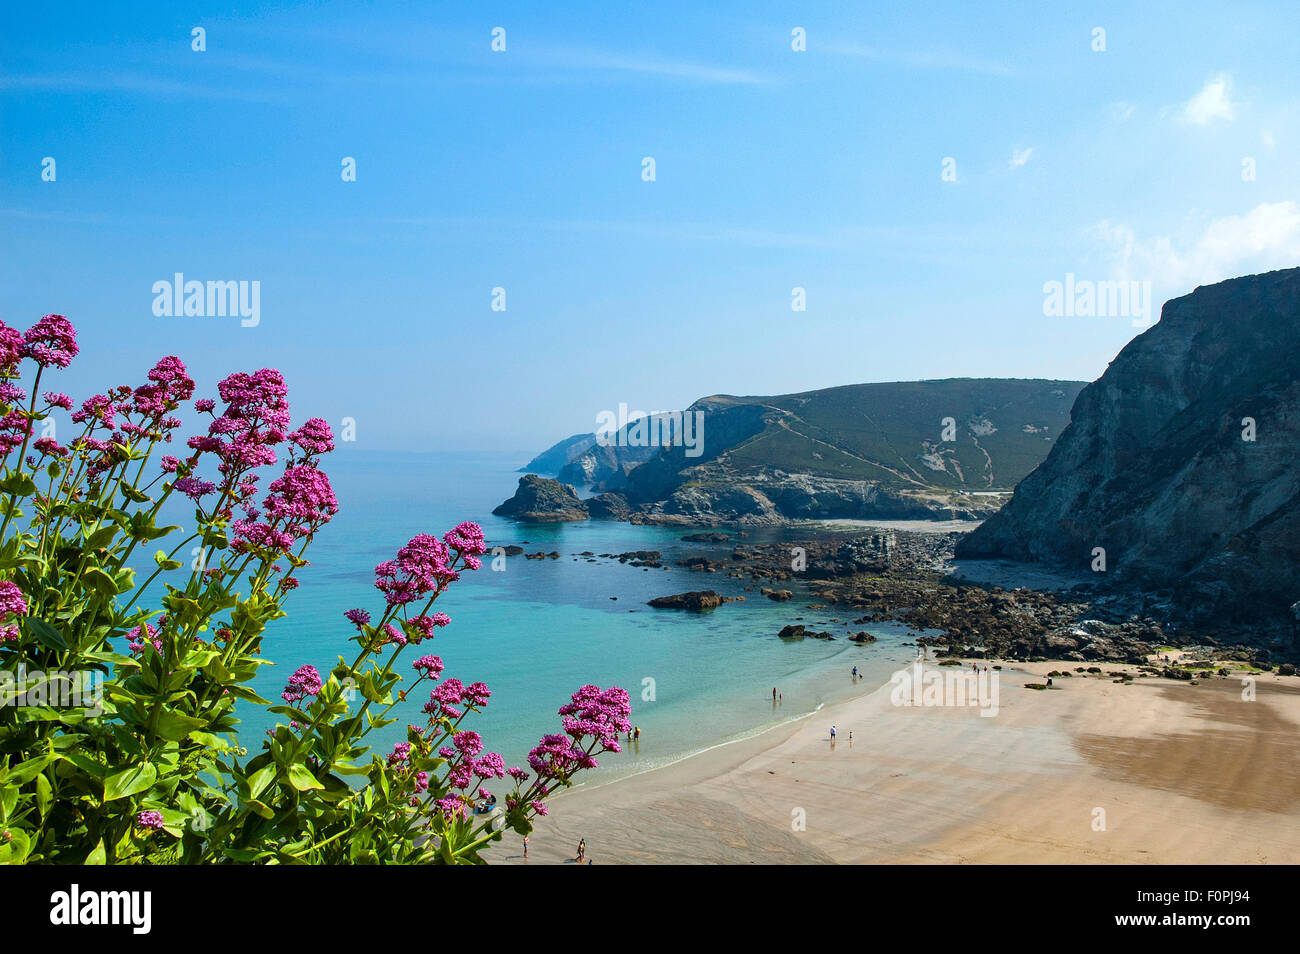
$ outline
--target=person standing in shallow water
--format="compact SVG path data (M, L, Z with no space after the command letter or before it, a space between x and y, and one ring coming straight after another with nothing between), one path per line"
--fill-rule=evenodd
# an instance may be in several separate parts
M773 687L772 692L772 696L774 703L777 699L777 691L776 687Z

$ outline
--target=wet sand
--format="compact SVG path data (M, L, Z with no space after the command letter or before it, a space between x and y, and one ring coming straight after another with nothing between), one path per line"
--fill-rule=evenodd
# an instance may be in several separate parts
M1242 673L1189 683L1148 676L1120 685L1107 675L1056 677L1051 690L1034 691L1022 686L1068 664L1056 662L1001 672L996 716L981 717L979 707L893 705L889 685L755 737L713 749L669 766L602 785L576 788L555 797L530 840L529 864L570 863L580 837L593 863L1298 863L1300 853L1300 679L1257 675L1255 701L1242 700ZM490 853L496 863L522 863L518 837L511 835ZM1105 672L1137 669L1103 663ZM834 723L839 735L833 747L827 731Z

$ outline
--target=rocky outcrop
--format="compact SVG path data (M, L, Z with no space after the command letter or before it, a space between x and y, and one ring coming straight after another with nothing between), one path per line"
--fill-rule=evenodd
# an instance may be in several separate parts
M556 480L529 474L521 478L514 496L493 510L493 514L525 522L542 523L587 520L590 514L587 506L578 496L573 487L563 484Z
M1300 342L1300 268L1220 282L1164 304L1160 322L1125 346L1101 378L1078 394L1069 424L1043 463L1019 484L1010 503L957 546L958 557L997 556L1091 568L1104 550L1106 582L1166 591L1179 611L1194 620L1282 618L1300 593Z
M734 601L740 598L729 598L710 590L705 591L694 591L656 598L648 601L648 605L658 608L681 609L696 611L705 611L714 609L726 602Z
M618 493L607 492L598 495L585 501L591 518L600 519L627 520L632 516L633 510L624 496Z
M778 635L779 638L788 640L793 639L813 638L827 640L832 640L835 638L828 632L810 630L799 624L791 624L782 628Z

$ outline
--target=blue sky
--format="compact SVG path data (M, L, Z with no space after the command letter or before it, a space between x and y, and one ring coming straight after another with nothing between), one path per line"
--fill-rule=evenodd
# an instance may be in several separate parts
M592 426L601 409L676 409L707 393L779 393L857 382L955 376L1095 378L1136 330L1126 318L1045 317L1043 284L1065 278L1150 280L1156 303L1225 277L1300 263L1300 65L1295 4L1011 4L929 3L908 8L750 2L742 4L242 4L6 5L0 16L0 319L19 328L54 310L77 324L85 351L61 381L75 396L139 378L161 353L184 357L207 394L225 372L275 365L288 375L296 417L355 418L359 449L537 449ZM260 281L261 324L245 329L235 318L156 318L151 285L178 272L191 279ZM342 157L356 158L357 181L341 181ZM791 311L793 287L806 288L807 311ZM491 50L492 28L506 29L506 51ZM492 311L492 288L506 289L506 311ZM806 52L790 48L793 28L806 30ZM193 27L205 29L206 51L191 50ZM655 158L655 182L642 181L644 156ZM42 181L43 159L55 158L56 180ZM955 159L956 182L941 178L944 158ZM1105 51L1093 51L1095 27L1105 29Z

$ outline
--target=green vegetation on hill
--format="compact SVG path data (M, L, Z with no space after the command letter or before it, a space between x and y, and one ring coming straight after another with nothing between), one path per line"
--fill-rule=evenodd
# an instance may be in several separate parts
M694 407L709 410L758 405L768 409L764 429L725 451L720 462L737 472L760 469L873 481L899 488L935 487L976 491L1009 489L1040 463L1069 420L1070 409L1084 382L1032 379L949 379L930 381L851 385L795 394L761 397L714 396L698 401ZM952 418L950 434L943 433L946 418Z

